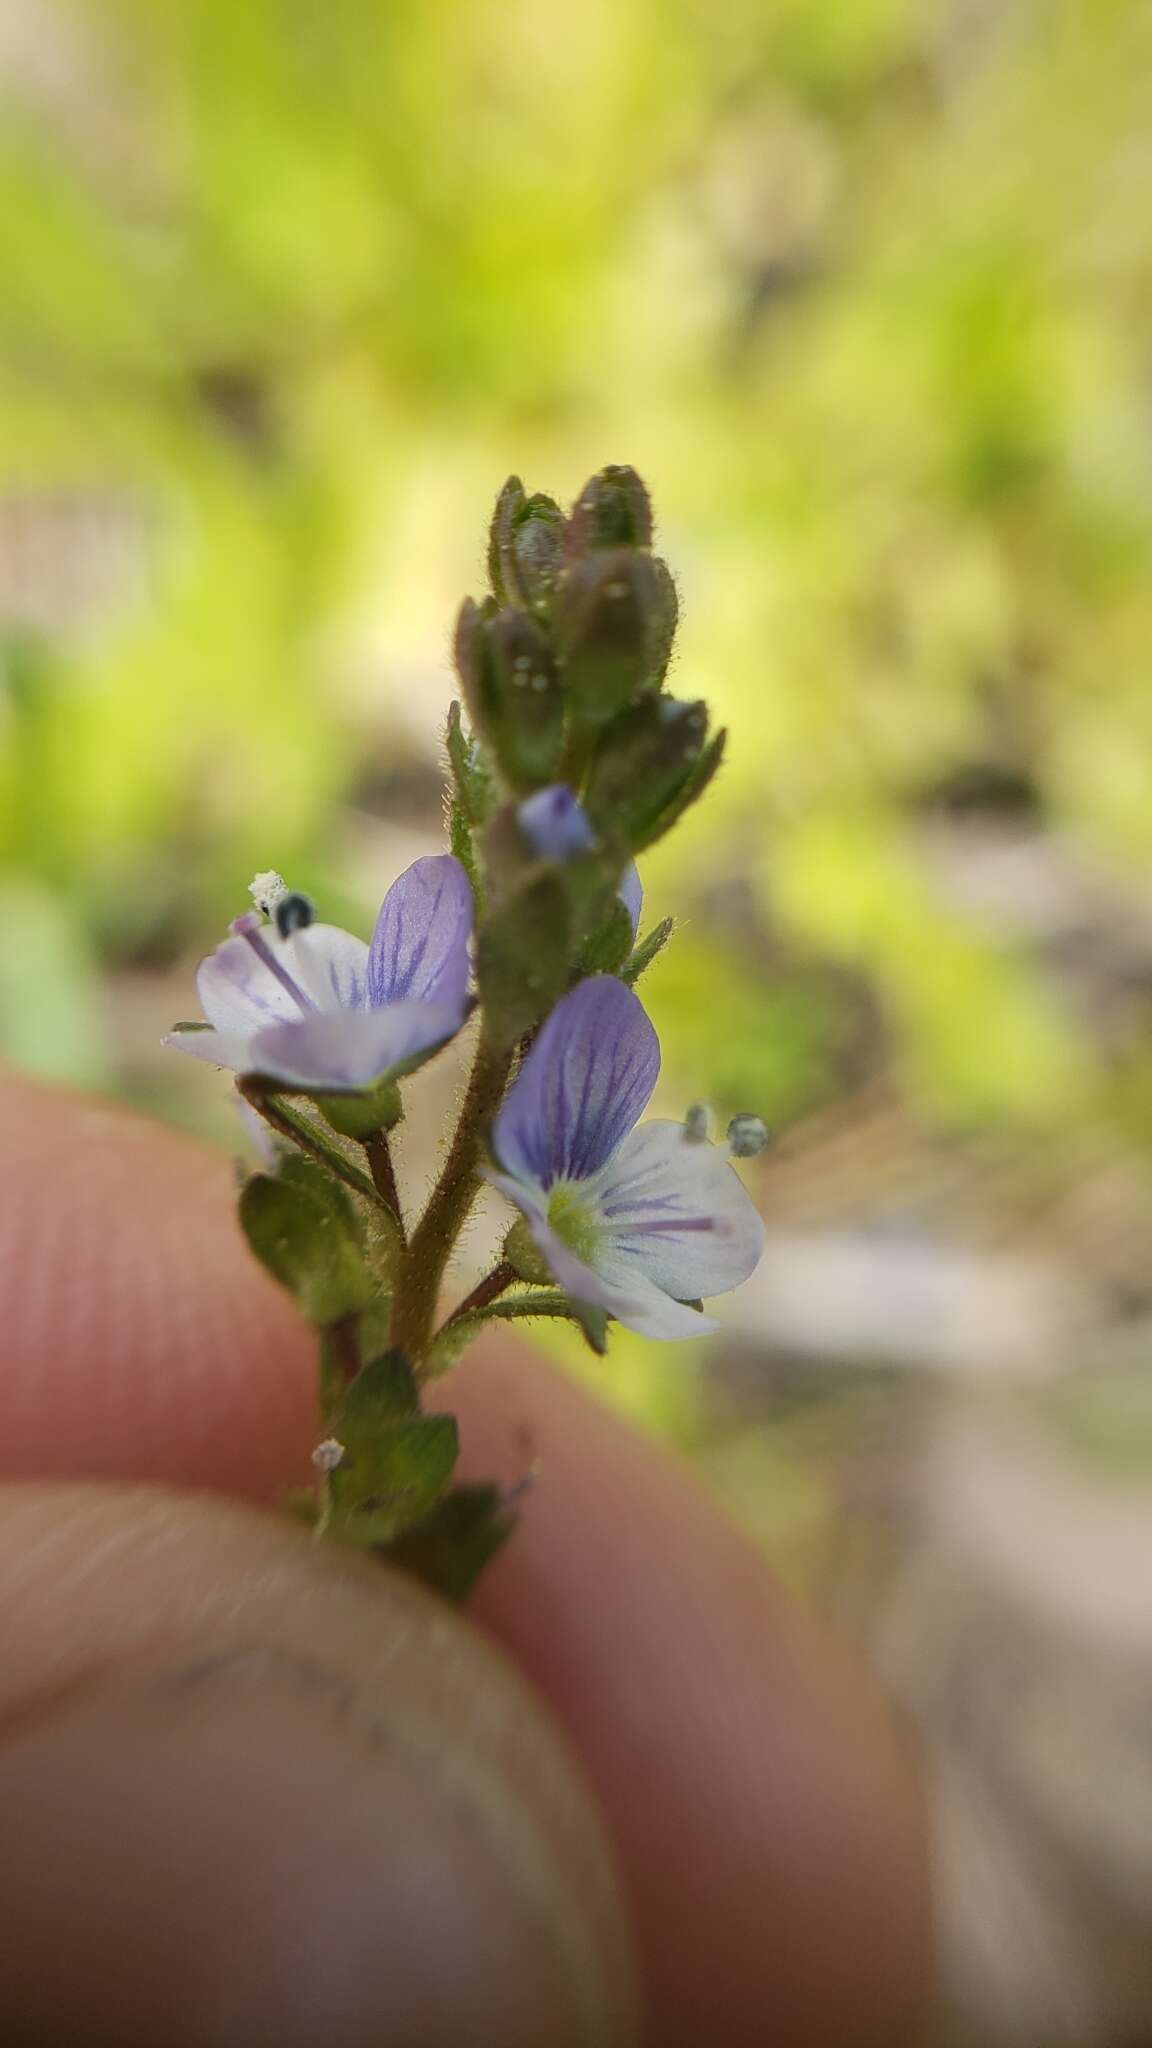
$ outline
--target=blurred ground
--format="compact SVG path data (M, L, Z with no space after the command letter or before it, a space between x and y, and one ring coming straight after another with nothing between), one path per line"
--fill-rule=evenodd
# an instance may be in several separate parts
M487 506L509 468L565 498L604 460L634 461L652 486L686 618L673 688L710 697L733 737L716 796L646 868L649 912L683 924L645 988L665 1046L665 1106L760 1111L779 1136L751 1173L771 1226L769 1255L706 1358L622 1343L596 1384L684 1444L798 1585L860 1632L929 1737L937 1794L950 2040L1072 2048L1151 2041L1152 1289L1152 909L1152 289L1151 15L1140 0L800 0L596 0L560 22L547 0L375 0L56 4L0 4L0 1049L21 1066L78 1079L236 1142L220 1082L157 1051L159 1033L193 1006L189 970L259 869L276 866L363 929L387 881L438 833L438 759L454 605L479 579ZM414 1181L431 1171L446 1074L421 1081L403 1143Z

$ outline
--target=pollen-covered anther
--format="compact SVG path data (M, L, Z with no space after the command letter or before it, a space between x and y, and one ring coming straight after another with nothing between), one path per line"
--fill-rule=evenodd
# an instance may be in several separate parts
M297 931L306 928L314 922L315 910L312 900L301 892L287 891L276 901L273 914L275 923L280 936L285 939Z
M727 1128L728 1147L732 1157L746 1158L755 1156L763 1150L769 1142L770 1134L768 1127L759 1116L747 1113L738 1115L731 1120Z
M336 1469L343 1461L345 1454L345 1446L336 1438L330 1437L317 1444L311 1454L311 1462L321 1472L327 1474Z
M710 1132L710 1111L707 1103L697 1102L689 1106L685 1114L684 1123L684 1137L686 1142L696 1144L708 1142Z
M273 917L278 903L291 893L282 876L277 871L267 871L256 874L249 886L249 892L257 908L267 917Z

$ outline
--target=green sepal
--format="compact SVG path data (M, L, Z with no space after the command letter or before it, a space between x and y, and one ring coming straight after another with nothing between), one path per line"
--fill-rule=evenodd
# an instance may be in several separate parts
M578 1325L590 1350L598 1357L605 1356L607 1349L607 1332L610 1318L608 1312L601 1308L578 1301L570 1296L570 1311L572 1318Z
M608 465L589 479L576 501L568 522L567 544L570 555L581 555L595 549L631 546L650 547L653 534L652 508L648 492L637 472L630 465Z
M558 771L564 736L564 698L549 641L541 626L526 611L475 604L470 598L461 608L456 629L455 660L472 720L487 744L507 785L522 793L548 784Z
M664 820L695 776L707 747L708 711L704 701L685 702L660 694L628 707L602 732L590 766L582 800L590 820L598 830L612 829L632 852L642 848L665 829Z
M467 1484L451 1489L427 1518L404 1532L382 1551L387 1560L414 1575L453 1602L460 1603L467 1597L485 1567L515 1529L519 1516L499 1488L490 1484Z
M543 1018L567 988L574 943L572 899L559 869L547 869L530 876L487 916L478 935L476 947L477 976L487 1029L497 1043L510 1046Z
M606 917L600 922L580 957L579 972L581 978L601 973L617 974L630 955L633 944L633 930L631 918L624 904L617 898L613 903Z
M384 1544L431 1512L450 1481L458 1453L457 1428L453 1417L420 1415L416 1379L404 1355L392 1349L366 1364L330 1417L330 1432L343 1447L344 1457L328 1478L329 1527L340 1540L364 1547Z
M634 949L619 971L619 978L632 987L640 976L665 947L675 930L675 920L668 916L654 927Z
M727 740L727 730L722 728L715 735L701 754L688 779L642 839L634 844L633 852L640 852L666 835L693 804L699 800L713 779L722 762Z
M305 1317L322 1328L361 1312L373 1298L376 1287L364 1256L361 1221L343 1188L317 1165L304 1157L288 1156L275 1175L257 1173L247 1180L239 1199L240 1221L251 1250L270 1274L295 1296Z
M454 699L448 709L445 742L454 793L469 827L480 828L485 824L495 808L498 798L491 770L475 736L464 731L460 702Z
M517 605L535 613L547 612L563 560L565 540L565 521L560 506L544 493L526 494L519 478L510 477L499 495L489 533L488 566L492 591L500 605Z
M503 1242L503 1256L512 1266L521 1279L535 1285L547 1286L552 1277L547 1261L535 1241L526 1218L520 1216L508 1229Z
M361 1141L394 1128L403 1115L400 1093L394 1081L387 1081L359 1095L317 1095L312 1098L315 1106L338 1135Z
M666 586L650 555L637 549L600 550L573 562L563 576L556 598L557 636L563 682L571 719L578 728L593 730L605 725L640 696L657 689L667 661L668 635Z
M508 603L514 594L504 583L504 561L510 552L513 524L517 514L521 512L526 502L526 495L522 481L517 475L510 475L498 493L488 534L487 563L489 582L497 603Z
M504 1303L493 1303L487 1314L511 1319L566 1316L578 1325L590 1347L599 1356L606 1351L607 1312L560 1292L549 1292L530 1296L513 1297ZM503 1243L503 1255L513 1266L521 1278L535 1286L546 1286L552 1277L546 1258L537 1245L526 1218L521 1217L510 1226Z

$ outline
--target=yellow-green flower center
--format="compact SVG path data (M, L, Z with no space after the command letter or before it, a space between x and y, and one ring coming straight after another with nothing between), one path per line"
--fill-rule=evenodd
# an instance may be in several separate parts
M554 1185L549 1195L547 1218L548 1224L563 1244L585 1263L593 1263L602 1237L602 1225L593 1203L579 1185L561 1181Z

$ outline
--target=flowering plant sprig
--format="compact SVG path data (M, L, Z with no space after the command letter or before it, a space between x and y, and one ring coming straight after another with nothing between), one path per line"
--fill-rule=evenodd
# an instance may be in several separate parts
M458 1437L452 1418L424 1411L421 1390L493 1319L568 1317L601 1352L613 1320L650 1338L679 1339L715 1329L702 1300L740 1284L759 1259L763 1226L729 1159L753 1154L766 1134L751 1114L732 1121L727 1155L709 1141L707 1112L640 1124L659 1075L659 1045L634 986L672 934L670 919L640 936L643 895L635 857L669 831L710 782L724 750L703 703L678 701L664 688L678 614L674 582L653 548L649 497L633 469L612 466L592 477L570 513L511 478L499 495L489 538L490 594L461 608L454 649L463 695L447 719L449 853L419 859L387 890L370 943L315 919L311 902L269 871L251 884L253 903L198 971L204 1023L177 1027L166 1043L232 1071L262 1159L240 1190L240 1218L252 1250L319 1330L321 1432L314 1494L300 1504L322 1534L386 1553L460 1596L512 1526L512 1504L494 1488L454 1484ZM476 1040L470 1076L437 1183L417 1216L402 1198L391 1151L405 1078L453 1039L474 1013ZM496 1266L444 1317L440 1305L446 1268L486 1183L518 1209Z

